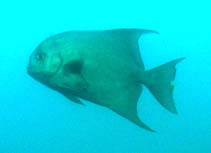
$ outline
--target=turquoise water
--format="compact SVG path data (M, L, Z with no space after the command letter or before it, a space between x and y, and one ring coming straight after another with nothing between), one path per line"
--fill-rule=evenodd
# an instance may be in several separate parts
M210 3L205 1L156 1L140 1L136 0L116 1L109 0L95 1L67 1L63 0L57 1L12 1L0 2L0 75L0 153L202 153L211 153L211 96L210 92L211 76L211 56L210 52L211 48L210 37L211 33L210 10ZM186 60L177 65L177 73L175 81L174 97L179 114L174 115L163 109L146 88L141 95L138 107L140 116L144 122L158 132L152 133L138 127L105 108L86 102L85 106L76 105L58 93L37 82L27 75L26 70L29 55L40 42L47 37L60 32L71 30L100 30L112 28L140 28L158 30L160 35L153 34L145 35L140 39L141 53L146 69L149 69L178 57L187 57Z

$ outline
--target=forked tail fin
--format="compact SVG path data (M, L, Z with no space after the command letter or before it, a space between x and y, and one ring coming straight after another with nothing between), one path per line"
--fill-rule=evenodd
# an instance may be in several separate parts
M145 85L147 86L147 87L158 101L159 101L160 104L169 111L176 114L177 112L174 102L172 93L173 91L174 86L170 83L174 80L176 71L175 65L184 59L185 58L178 58L180 59L176 59L167 63L155 68L148 71L147 72L148 80Z

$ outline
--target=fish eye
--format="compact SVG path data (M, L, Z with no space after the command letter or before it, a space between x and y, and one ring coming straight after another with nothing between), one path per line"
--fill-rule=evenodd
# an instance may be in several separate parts
M40 61L44 60L45 55L42 53L38 53L35 55L35 59L38 61Z

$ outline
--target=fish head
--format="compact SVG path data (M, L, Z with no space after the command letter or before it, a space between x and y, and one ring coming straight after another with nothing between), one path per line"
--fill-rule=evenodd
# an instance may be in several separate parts
M47 81L58 72L62 64L62 61L61 54L58 48L53 41L49 40L45 40L33 51L29 59L29 61L27 69L28 74L35 79L42 82L45 81L45 82Z

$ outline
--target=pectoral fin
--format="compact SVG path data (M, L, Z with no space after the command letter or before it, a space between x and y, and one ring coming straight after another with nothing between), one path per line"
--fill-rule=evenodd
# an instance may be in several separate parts
M84 105L84 103L82 103L80 99L70 94L63 94L63 95L73 102L78 103L76 104Z
M77 103L78 104L84 105L81 101L80 99L73 95L71 90L68 89L68 87L62 86L58 87L57 87L54 89L60 92L60 93L73 102Z

